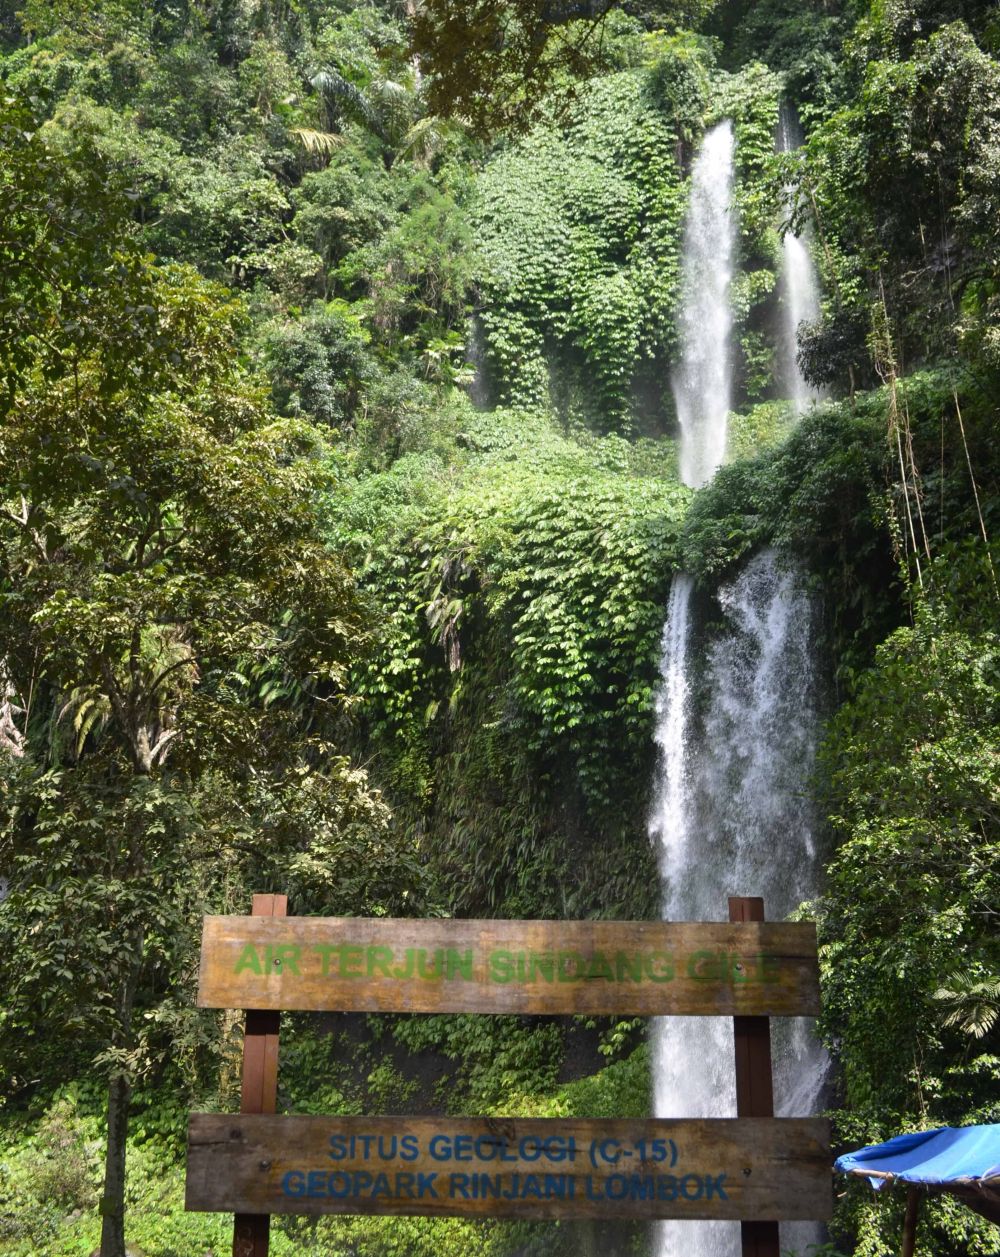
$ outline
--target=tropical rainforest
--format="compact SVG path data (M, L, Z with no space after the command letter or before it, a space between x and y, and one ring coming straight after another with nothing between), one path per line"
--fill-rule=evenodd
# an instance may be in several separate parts
M230 1251L231 1217L183 1211L186 1113L238 1110L242 1017L195 1007L202 915L248 912L253 892L286 893L294 915L657 919L664 894L648 821L655 794L661 638L673 576L684 570L705 599L768 547L793 558L816 609L810 646L823 692L814 767L799 787L817 814L823 880L800 911L819 925L828 1110L838 1151L925 1127L1000 1121L1000 294L1000 12L986 0L669 0L558 7L529 0L0 0L0 1251L15 1257L198 1257ZM650 1045L641 1019L300 1015L282 1017L280 1112L643 1116L651 1113ZM726 463L702 489L681 482L671 372L679 352L683 231L693 163L706 130L728 118L735 129L734 387ZM648 1227L428 1219L275 1217L270 1251L367 1257L651 1252ZM818 399L799 416L781 387L775 326L783 237L807 240L823 294L817 317L798 326L798 365ZM904 1199L841 1180L829 1240L810 1251L879 1257L897 1251ZM917 1251L938 1257L996 1254L1000 1231L943 1196L922 1213ZM781 107L798 115L802 147L775 151Z

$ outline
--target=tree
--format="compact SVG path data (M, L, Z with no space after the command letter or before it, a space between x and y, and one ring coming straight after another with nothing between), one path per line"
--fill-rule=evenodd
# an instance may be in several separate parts
M928 570L933 592L916 600L914 623L891 634L876 651L873 667L859 676L854 694L833 719L825 748L831 817L839 842L830 866L820 925L824 979L824 1030L841 1066L846 1097L837 1132L844 1143L872 1141L896 1130L997 1121L1000 1062L996 1015L1000 976L1000 949L996 927L1000 877L997 754L1000 743L1000 638L992 577L976 546L953 547ZM958 1215L935 1204L926 1216L942 1252L972 1253L985 1241L988 1225L964 1209ZM867 1252L885 1244L885 1211L869 1211L866 1193L849 1193L841 1214Z
M0 322L4 329L0 447L0 634L7 705L17 729L0 750L0 872L11 884L0 914L5 1009L0 1014L0 1052L9 1086L40 1045L65 1065L66 1053L88 1056L110 1082L101 1257L123 1257L125 1151L131 1088L171 1043L197 1047L209 1030L191 1011L185 989L193 971L193 941L201 912L235 902L248 883L292 891L297 906L371 912L399 898L418 873L389 839L385 807L331 744L347 665L364 634L349 572L318 534L317 495L327 482L322 441L308 424L272 416L263 391L233 351L241 333L241 307L186 268L155 268L133 243L127 197L87 145L54 156L22 107L7 103L0 118Z
M642 6L617 0L484 0L458 4L448 0L425 0L412 8L411 46L429 80L426 97L431 111L446 116L463 116L478 134L487 136L497 130L523 129L538 117L544 97L555 84L564 88L575 79L586 79L608 67L608 46L605 37L609 15L622 8L693 21L713 7L713 2L660 0Z

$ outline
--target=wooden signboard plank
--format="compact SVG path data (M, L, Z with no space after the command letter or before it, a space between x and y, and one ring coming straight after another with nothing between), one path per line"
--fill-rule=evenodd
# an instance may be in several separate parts
M283 1214L391 1214L521 1218L734 1219L824 1220L832 1214L832 1182L828 1123L822 1119L776 1119L632 1120L265 1116L194 1114L190 1117L186 1206L188 1210Z
M767 1016L819 1014L819 998L816 936L814 923L669 923L665 922L446 920L296 917L281 919L236 916L205 918L198 1003L200 1007L375 1012Z

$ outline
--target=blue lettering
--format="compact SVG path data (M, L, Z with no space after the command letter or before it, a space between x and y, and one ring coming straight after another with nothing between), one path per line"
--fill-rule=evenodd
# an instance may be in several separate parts
M447 1160L451 1158L451 1143L447 1136L441 1135L436 1135L431 1138L429 1145L429 1154L433 1159L440 1160Z
M565 1175L550 1175L546 1174L544 1178L545 1199L565 1199L567 1191L567 1179Z
M425 1172L418 1172L417 1177L417 1194L418 1198L422 1198L427 1195L435 1199L439 1198L435 1186L435 1181L437 1177L437 1172L423 1173Z
M700 1176L690 1174L683 1177L680 1184L681 1193L684 1198L691 1201L695 1201L702 1198L704 1190L703 1182Z
M477 1187L474 1193L475 1198L486 1199L491 1197L497 1199L502 1198L502 1176L498 1174L494 1175L480 1174L476 1176Z
M327 1182L327 1193L331 1196L337 1198L344 1198L352 1194L352 1187L351 1176L344 1172L339 1171L330 1173Z
M300 1197L304 1194L305 1186L305 1180L302 1171L293 1170L286 1173L282 1180L282 1191L284 1195L291 1197Z
M624 1199L629 1193L629 1183L627 1179L624 1175L617 1174L609 1177L605 1185L605 1193L608 1199L617 1200Z
M502 1142L494 1136L481 1136L476 1139L474 1152L476 1160L494 1160L502 1147Z
M534 1174L530 1174L525 1177L521 1196L524 1200L530 1198L543 1199L543 1194L539 1176Z
M726 1177L725 1172L715 1177L707 1176L705 1180L706 1186L706 1199L711 1199L715 1194L721 1199L729 1199L724 1186L724 1181Z

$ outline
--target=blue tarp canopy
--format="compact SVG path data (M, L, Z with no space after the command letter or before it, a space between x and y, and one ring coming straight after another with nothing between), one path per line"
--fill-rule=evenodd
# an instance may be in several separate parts
M884 1143L866 1147L839 1157L834 1167L841 1172L867 1177L876 1189L900 1182L938 1192L949 1192L992 1221L1000 1224L1000 1125L981 1125L961 1128L944 1127L922 1132L900 1135Z

